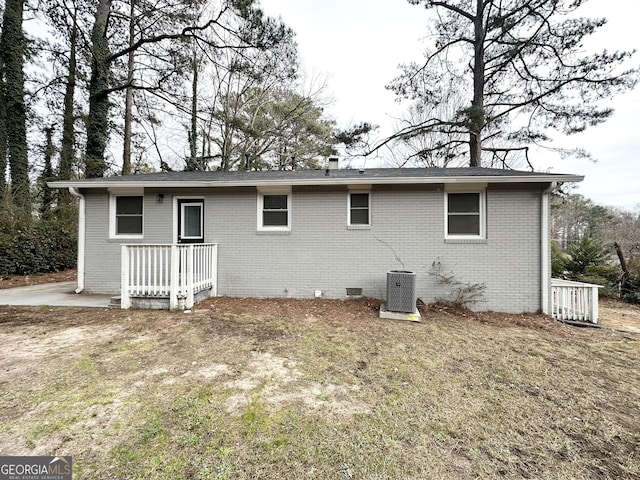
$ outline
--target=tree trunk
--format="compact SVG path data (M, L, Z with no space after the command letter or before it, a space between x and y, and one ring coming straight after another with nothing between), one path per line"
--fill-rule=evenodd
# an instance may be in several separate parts
M66 180L71 179L73 174L73 166L75 162L75 129L74 98L76 82L78 29L76 14L74 10L73 23L70 38L70 45L69 60L67 80L65 88L62 136L62 141L58 174L59 179ZM66 189L62 189L60 196L62 202L66 204L71 203L71 196Z
M30 193L28 155L26 132L26 107L24 97L24 62L26 46L26 40L22 29L24 0L7 0L5 6L2 34L0 38L0 55L2 59L5 80L4 91L6 112L11 114L11 121L7 121L5 125L12 193L14 204L30 212Z
M129 175L132 173L131 154L132 128L132 118L133 90L132 86L134 71L134 52L133 50L128 53L127 76L127 85L125 97L124 132L123 144L124 142L123 153L122 175ZM130 0L129 38L129 46L133 45L135 41L135 0Z
M224 171L231 170L233 165L231 156L232 150L232 133L230 124L230 120L228 119L227 114L223 112L224 118L224 123L222 127L221 152L221 164L220 169Z
M197 111L198 73L198 63L195 43L193 47L192 67L193 73L192 88L191 111L191 121L189 135L190 157L187 163L187 170L193 171L198 170L202 170L198 164L197 157L197 117L198 109Z
M619 259L620 265L622 271L621 282L621 294L625 295L624 294L627 290L630 277L630 273L620 245L616 242L614 242L614 248Z
M4 92L4 86L3 63L0 57L0 207L3 207L6 193L7 155L6 119L6 104Z
M483 0L476 0L476 12L474 20L474 52L473 75L473 98L468 120L469 122L470 167L478 167L482 166L482 132L484 128L484 76L485 72L484 53L484 13Z
M108 91L110 71L109 59L110 55L107 36L107 30L112 0L99 0L96 10L95 21L91 36L92 48L92 69L89 87L89 113L87 121L87 137L85 167L85 177L102 177L107 167L104 157L109 133L108 117L109 113L109 104Z
M51 212L53 201L52 191L46 184L46 182L54 180L54 175L52 165L52 158L55 152L55 148L53 144L53 134L54 128L52 126L45 129L46 139L46 144L44 154L44 167L40 179L40 184L42 191L40 210L41 218L47 218Z

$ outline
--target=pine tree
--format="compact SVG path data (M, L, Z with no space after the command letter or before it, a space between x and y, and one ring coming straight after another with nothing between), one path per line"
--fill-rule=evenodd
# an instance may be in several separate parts
M467 144L470 166L483 166L482 155L484 151L491 155L491 164L508 167L510 158L515 154L526 154L529 144L550 140L548 130L560 130L566 134L576 133L605 121L613 113L606 101L616 94L630 89L637 83L638 69L623 69L633 52L603 52L585 55L583 41L606 23L605 19L580 18L575 14L587 0L408 0L411 4L422 5L436 14L432 36L435 45L426 53L425 61L402 66L403 73L388 86L401 98L414 101L435 114L427 120L404 129L391 138L403 138L434 133L448 137L450 141L436 143L435 149ZM461 95L468 100L465 107L441 116L438 108L450 93L446 85L456 85Z

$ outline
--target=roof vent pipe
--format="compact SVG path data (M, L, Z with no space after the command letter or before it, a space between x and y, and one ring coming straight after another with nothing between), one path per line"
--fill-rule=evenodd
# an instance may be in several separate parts
M338 169L339 167L339 158L337 157L329 157L328 160L328 168L329 170Z

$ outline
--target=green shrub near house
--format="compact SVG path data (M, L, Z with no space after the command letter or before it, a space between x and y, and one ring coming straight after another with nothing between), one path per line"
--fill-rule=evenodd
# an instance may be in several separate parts
M19 209L11 208L5 208L0 211L0 276L32 274L57 271L75 267L77 256L77 212L75 207L65 207L43 218L34 217Z

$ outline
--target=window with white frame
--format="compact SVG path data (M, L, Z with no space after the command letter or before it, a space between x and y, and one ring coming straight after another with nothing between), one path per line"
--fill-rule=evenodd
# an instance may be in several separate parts
M178 199L178 239L179 243L202 243L204 240L204 200L200 199Z
M143 234L143 195L118 195L112 197L111 237L141 237Z
M484 238L485 234L484 222L485 214L485 196L484 191L474 191L472 192L447 192L445 196L445 233L447 238Z
M285 231L291 229L291 192L277 192L259 192L258 197L258 230L281 230Z
M370 192L351 192L349 195L349 214L348 226L370 226Z

